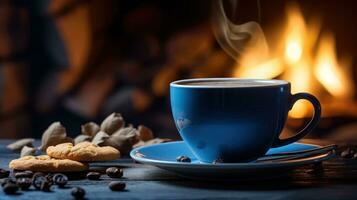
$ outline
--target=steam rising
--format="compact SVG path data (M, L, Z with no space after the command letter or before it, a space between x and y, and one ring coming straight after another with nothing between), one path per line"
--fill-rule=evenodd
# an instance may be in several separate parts
M253 50L260 53L260 61L267 59L269 55L269 51L268 47L267 42L262 29L258 23L254 21L250 21L245 23L239 24L234 24L231 20L227 18L223 4L223 0L213 0L213 10L212 14L213 30L217 40L220 45L232 58L236 59L244 54ZM233 16L236 12L236 0L228 0L224 2L229 2L232 9ZM259 7L258 10L259 13Z

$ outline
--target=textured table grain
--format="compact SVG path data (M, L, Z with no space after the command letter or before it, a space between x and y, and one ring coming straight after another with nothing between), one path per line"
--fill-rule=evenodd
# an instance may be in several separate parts
M194 181L181 178L169 172L149 166L135 163L130 159L126 158L109 165L124 166L124 178L120 179L127 183L127 191L123 192L111 192L107 186L111 179L104 175L101 180L97 181L82 180L70 181L67 189L60 189L54 186L51 192L43 192L32 190L25 192L20 191L17 195L6 195L0 190L0 199L59 199L63 200L68 199L73 199L70 194L72 186L81 186L87 191L86 199L265 199L357 199L357 160L349 160L337 158L323 163L322 167L308 166L297 169L279 178L268 180L260 180L240 181L240 180L221 182L199 181ZM8 168L8 162L12 159L16 158L20 155L11 152L4 147L11 142L8 140L0 140L0 168ZM98 164L99 167L104 164Z

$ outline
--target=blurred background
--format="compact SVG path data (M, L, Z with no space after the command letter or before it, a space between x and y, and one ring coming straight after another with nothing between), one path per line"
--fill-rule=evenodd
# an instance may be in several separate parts
M80 134L80 125L90 120L99 123L112 112L120 112L127 122L136 126L142 124L152 128L157 137L179 138L171 116L169 101L169 82L179 79L198 77L230 77L273 78L285 79L292 82L292 92L310 91L320 99L323 107L323 118L319 126L309 137L316 138L326 138L352 142L357 139L357 102L356 98L357 62L357 40L355 39L357 31L357 4L351 0L337 1L331 0L291 1L279 0L241 1L234 5L238 10L232 14L232 1L225 1L225 10L229 19L234 23L239 24L251 20L257 20L263 29L270 50L269 54L263 56L257 49L245 49L243 53L234 58L225 52L218 43L212 30L212 26L218 26L210 20L217 8L212 7L212 2L201 0L144 1L134 0L129 1L101 0L1 0L0 5L0 138L40 137L43 131L54 121L60 121L66 126L69 137ZM290 116L284 135L292 134L307 122L311 114L310 105L302 102L295 106Z

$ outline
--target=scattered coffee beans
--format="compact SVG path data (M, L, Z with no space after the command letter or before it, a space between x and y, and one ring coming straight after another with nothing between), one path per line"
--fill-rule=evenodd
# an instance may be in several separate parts
M44 176L39 175L37 176L34 175L32 182L32 183L37 190L41 190L41 186L43 182L48 182L47 178Z
M0 178L5 178L9 177L10 171L0 168Z
M89 172L87 175L87 179L92 180L99 180L101 175L100 173L96 172Z
M53 176L53 180L54 184L58 185L61 189L62 188L66 185L68 181L68 177L66 175L58 173L59 174L54 174Z
M35 172L37 173L34 173L32 177L33 179L37 177L41 176L45 177L46 175L44 173L40 172Z
M27 171L23 171L25 172L18 172L14 174L14 177L17 178L32 178L33 173L31 171L31 173Z
M12 178L6 178L2 180L1 181L1 185L3 188L5 184L10 183L16 184L16 179Z
M32 184L32 182L30 178L22 177L23 178L18 178L16 181L17 186L22 190L28 190Z
M187 163L191 162L191 159L189 157L185 156L179 156L175 159L179 162L189 162Z
M3 189L4 193L9 194L15 194L18 190L18 186L16 184L12 183L6 183L3 187Z
M47 178L48 182L50 182L51 185L55 184L54 183L53 178L53 174L50 173L45 176Z
M346 149L342 152L341 153L341 157L346 158L352 158L354 154L354 151L352 149L348 148Z
M46 180L44 181L42 181L40 187L41 190L46 192L50 191L52 184L50 181Z
M123 175L123 170L116 167L111 167L106 169L106 173L109 177L114 178L121 178Z
M30 176L31 179L34 174L34 172L29 170L23 171L26 173Z
M83 198L85 195L85 190L83 188L79 187L75 187L71 192L71 195L77 199L83 199Z
M357 151L355 154L354 152L353 158L356 159L357 159Z
M109 186L109 188L113 191L123 191L125 189L126 185L124 182L118 181L113 181L111 182L110 182L108 186Z

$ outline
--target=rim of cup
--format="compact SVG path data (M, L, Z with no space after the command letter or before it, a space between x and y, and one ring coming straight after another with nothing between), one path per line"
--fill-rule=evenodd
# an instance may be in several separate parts
M262 79L240 78L194 78L192 79L187 79L177 80L170 83L171 88L172 87L194 88L245 88L250 87L248 88L261 87L269 87L280 86L284 85L289 84L289 82L284 80L272 79ZM205 82L217 82L215 81L224 82L230 82L234 81L242 84L232 85L221 85L223 84L215 85L198 85L190 84L188 83ZM249 83L257 83L254 85L249 85Z

